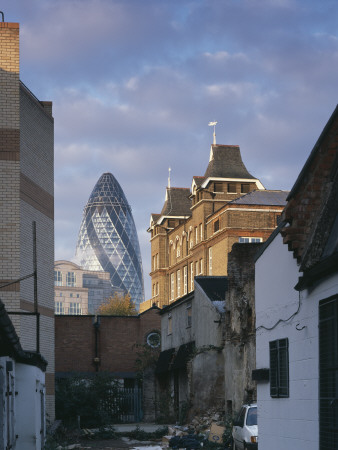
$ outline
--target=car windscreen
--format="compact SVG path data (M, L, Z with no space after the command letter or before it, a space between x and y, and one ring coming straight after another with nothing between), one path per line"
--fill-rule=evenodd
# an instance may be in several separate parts
M246 421L246 425L248 426L257 425L257 407L251 407L253 408L249 408L247 415Z

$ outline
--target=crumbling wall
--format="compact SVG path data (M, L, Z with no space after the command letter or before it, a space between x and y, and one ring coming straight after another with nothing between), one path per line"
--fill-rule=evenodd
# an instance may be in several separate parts
M254 287L255 274L254 257L262 244L234 244L228 260L228 277L229 287L228 296L226 304L226 330L224 352L224 381L225 403L228 412L238 411L242 403L256 400L256 384L251 379L252 370L255 368L255 354L256 350L255 337L255 285Z
M196 354L191 362L190 369L190 401L193 406L189 414L193 416L201 412L204 412L213 407L218 407L221 412L224 408L224 358L222 350L208 349Z

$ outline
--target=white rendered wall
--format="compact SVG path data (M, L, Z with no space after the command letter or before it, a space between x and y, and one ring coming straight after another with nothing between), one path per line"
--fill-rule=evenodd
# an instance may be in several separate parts
M16 397L16 433L18 436L16 443L16 450L33 450L41 449L41 440L44 439L45 421L41 409L45 407L41 402L41 390L45 396L45 374L37 367L21 364L16 364L16 390L18 393Z
M269 342L278 339L289 338L289 398L270 398L270 382L257 382L258 412L259 444L260 450L285 450L286 448L300 450L318 450L319 425L318 420L318 300L331 295L323 288L316 288L309 297L306 291L300 292L300 311L290 320L279 324L271 331L259 329L256 335L256 369L269 368ZM294 288L300 275L296 261L286 245L283 245L281 235L277 236L256 263L256 328L262 326L271 327L280 319L286 319L296 312L299 304L299 294Z

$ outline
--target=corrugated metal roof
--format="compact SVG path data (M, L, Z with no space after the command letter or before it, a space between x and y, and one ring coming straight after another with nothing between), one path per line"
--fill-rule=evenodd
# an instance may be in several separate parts
M272 190L255 190L236 199L229 203L235 204L254 205L262 205L281 206L285 206L287 202L286 199L290 191Z

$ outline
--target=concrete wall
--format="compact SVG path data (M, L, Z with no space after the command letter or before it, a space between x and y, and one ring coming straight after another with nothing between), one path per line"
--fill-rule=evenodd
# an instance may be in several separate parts
M290 394L289 398L270 398L270 382L259 382L257 388L258 398L259 450L294 448L298 450L318 450L319 440L318 382L319 384L318 361L318 305L320 300L327 298L338 292L338 274L333 275L317 284L310 290L306 290L299 293L294 289L300 275L296 261L288 250L287 246L282 244L282 239L279 234L258 260L256 264L256 326L273 327L279 319L287 319L293 314L298 313L290 320L279 324L272 330L258 329L256 338L257 346L256 362L257 368L269 368L269 342L274 340L289 337L289 378Z

